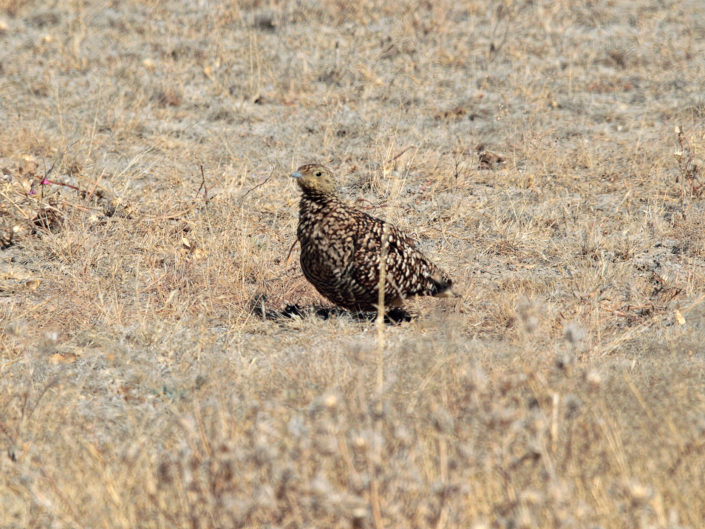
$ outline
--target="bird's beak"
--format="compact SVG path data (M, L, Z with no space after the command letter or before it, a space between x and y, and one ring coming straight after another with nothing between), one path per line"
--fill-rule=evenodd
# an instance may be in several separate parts
M294 171L290 176L290 177L295 178L301 178L304 176L298 171Z

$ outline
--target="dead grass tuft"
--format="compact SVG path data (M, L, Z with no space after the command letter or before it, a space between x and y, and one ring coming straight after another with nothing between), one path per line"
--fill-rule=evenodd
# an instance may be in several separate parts
M703 359L705 268L702 96L705 13L699 3L502 3L335 2L203 4L151 2L56 4L0 0L0 422L0 527L548 527L700 527L704 518ZM411 233L425 252L453 276L462 300L410 299L407 316L381 324L330 307L301 276L294 244L298 195L285 176L301 163L314 161L333 166L350 201Z

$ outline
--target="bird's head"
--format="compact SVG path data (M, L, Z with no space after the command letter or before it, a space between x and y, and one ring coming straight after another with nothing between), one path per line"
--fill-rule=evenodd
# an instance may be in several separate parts
M335 194L336 190L336 186L334 177L331 171L324 166L319 164L308 164L300 167L294 172L290 176L295 179L300 188L305 192L323 194Z

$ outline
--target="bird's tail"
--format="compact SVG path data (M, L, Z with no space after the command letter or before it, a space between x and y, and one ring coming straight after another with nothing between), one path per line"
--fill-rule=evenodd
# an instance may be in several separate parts
M447 278L440 278L432 277L431 279L434 285L434 291L432 295L435 297L443 298L447 298L462 297L455 292L452 288L453 283L451 279Z

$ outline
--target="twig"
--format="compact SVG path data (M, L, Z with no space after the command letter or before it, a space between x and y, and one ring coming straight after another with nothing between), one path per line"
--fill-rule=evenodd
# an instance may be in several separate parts
M379 501L379 497L378 482L374 468L374 466L370 459L368 471L370 471L371 476L370 483L370 497L375 525L376 529L384 529L383 521L382 519Z
M98 178L94 184L91 190L86 197L86 200L89 200L93 195L99 184L102 180L103 177L105 173L105 169L103 169L103 170Z
M83 206L69 202L63 200L62 204L69 206L73 208L81 210L86 212L90 212L91 210L98 211L102 211L102 208L98 207Z
M175 213L164 215L158 215L142 214L143 217L151 219L164 220L177 220L182 216L192 211L197 208L199 204L195 203L186 209Z
M11 444L15 444L15 439L12 435L8 427L1 421L0 422L0 432L2 432Z
M681 312L684 313L688 313L702 303L705 299L705 294L703 294L693 302L687 307L683 308Z
M290 248L285 261L285 266L288 266L289 264L289 259L295 247L298 242L298 237L293 243Z
M694 161L693 152L684 134L681 126L676 126L675 130L680 148L675 154L679 162L679 166L683 179L681 190L681 208L684 219L686 215L686 186L688 181L690 181L690 197L698 197L702 194L703 184L699 184L698 180L699 167ZM680 179L676 177L676 183Z
M44 176L41 181L41 185L47 185L43 183L46 182L50 184L55 182L48 181L48 176L53 172L55 165L56 167L57 162L61 165L66 154L65 149L61 154L59 158L54 160L51 166L45 172ZM43 187L41 191L41 197L43 201ZM71 144L71 146L78 141L77 140Z
M386 263L389 246L389 224L385 221L383 224L381 243L382 244L379 268L378 295L378 312L377 319L378 351L377 374L377 392L380 399L383 391L383 352L385 343L384 330L385 299L386 283Z
M409 150L416 147L413 145L406 148L401 151L396 155L393 157L386 160L385 163L389 163L396 160Z
M87 193L83 190L82 190L78 187L67 183L49 180L48 178L44 177L40 182L41 187L42 186L49 185L57 185L67 187L76 191L80 193Z
M447 486L448 478L448 457L447 442L444 434L441 434L438 441L439 445L439 454L440 476L441 483L444 488ZM435 525L435 529L441 529L445 527L447 518L446 499L446 493L445 490L441 496L441 502L439 514Z
M203 166L202 164L199 164L200 169L202 178L201 184L198 189L196 193L197 197L200 192L202 188L204 192L204 204L208 204L209 201L207 183L205 177Z
M242 199L243 199L251 192L267 183L271 178L274 172L274 168L272 170L267 178L260 183L251 188L247 191L244 194L241 198Z
M54 377L48 381L44 387L41 391L34 404L35 405L28 405L28 399L23 403L22 410L22 417L24 423L30 420L37 407L42 399L46 394L48 390L55 386L59 383L58 377Z
M20 211L20 213L24 216L26 220L30 220L30 216L26 213L25 213L23 209L10 198L6 193L2 192L0 192L1 195Z
M378 343L377 354L376 391L377 409L375 415L375 429L380 439L382 427L381 420L383 414L384 366L385 331L384 324L385 307L386 263L388 251L389 223L383 223L382 242L379 270L377 318L376 322ZM370 489L370 500L376 529L384 529L381 512L377 474L373 464L369 459ZM377 441L372 448L375 452L374 461L381 461L381 447Z
M54 160L54 161L47 171L46 169L45 172L44 178L48 177L51 173L53 170L57 162L57 160ZM62 160L65 153L62 153L61 158Z
M365 202L371 205L367 206L360 206L360 209L365 210L382 209L388 207L388 205L386 201L384 201L377 205L375 205L370 201L366 199L362 198L358 198L356 201L357 203L361 202Z

